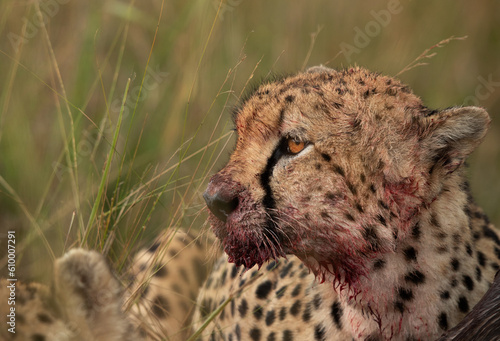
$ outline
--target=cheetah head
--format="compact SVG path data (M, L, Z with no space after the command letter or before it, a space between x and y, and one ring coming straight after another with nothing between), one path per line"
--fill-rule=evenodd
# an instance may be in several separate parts
M316 67L298 75L261 85L237 110L235 122L238 137L236 147L227 165L212 177L204 196L211 214L209 219L213 230L222 243L230 261L248 268L274 258L295 254L318 275L324 279L329 274L348 280L364 273L368 261L381 253L394 251L399 241L407 237L420 212L433 202L450 178L460 176L458 170L467 156L483 138L489 121L488 115L483 109L472 107L453 108L441 111L430 111L412 91L397 80L358 68L337 71L321 67Z

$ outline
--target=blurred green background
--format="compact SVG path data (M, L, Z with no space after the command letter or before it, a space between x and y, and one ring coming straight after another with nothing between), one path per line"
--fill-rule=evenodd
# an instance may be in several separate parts
M232 144L230 109L245 90L271 73L291 73L308 66L323 64L338 68L356 64L385 74L396 75L427 49L446 38L468 36L466 40L454 40L429 52L438 54L419 61L429 63L399 75L432 109L458 105L479 105L487 108L493 120L487 139L470 159L470 180L474 196L499 227L500 215L497 209L500 193L500 1L450 1L285 1L216 0L194 1L87 1L65 0L25 1L3 0L0 4L0 190L0 236L3 246L6 230L15 230L18 241L18 273L29 278L42 278L48 271L39 261L59 257L66 248L78 245L104 250L118 266L124 266L128 254L154 236L160 230L182 225L195 229L206 228L201 194L209 175L217 171L228 157ZM6 248L1 247L0 256L3 268ZM130 77L129 93L123 98ZM124 99L123 114L119 110Z

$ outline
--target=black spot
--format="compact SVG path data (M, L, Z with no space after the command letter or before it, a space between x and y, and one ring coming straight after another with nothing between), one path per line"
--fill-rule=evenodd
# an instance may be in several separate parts
M280 272L280 277L283 278L287 276L290 270L293 266L293 263L289 262L291 263L286 264Z
M347 220L351 221L355 221L354 217L349 213L346 213L345 216Z
M322 325L319 325L315 326L314 336L315 340L324 341L325 339L325 333L326 335L325 329Z
M447 314L443 312L439 315L438 319L438 323L441 329L445 330L449 329L448 328Z
M321 164L317 163L316 165L315 163L315 169L317 170L321 170Z
M458 308L459 308L461 312L466 313L469 311L469 306L468 301L465 296L460 296L458 300Z
M282 321L286 318L287 314L287 312L286 307L282 307L279 314L279 319Z
M405 308L404 305L404 303L400 301L396 301L394 304L396 310L397 310L401 313L403 313Z
M261 333L260 329L256 328L252 328L249 333L251 340L255 341L259 341L261 338Z
M309 322L309 321L311 318L311 305L310 303L306 305L302 316L302 320L305 322Z
M320 214L322 218L327 219L331 218L330 217L327 211L326 210L322 210Z
M460 262L455 258L454 257L451 261L451 265L453 270L456 271L458 270L460 266Z
M40 334L33 334L31 337L31 341L44 341L46 340L45 336L44 336Z
M337 201L339 198L340 197L332 192L327 192L325 196L326 196L326 198L333 201Z
M466 245L466 251L469 256L472 256L472 252L473 254L471 246L468 242Z
M359 213L364 213L364 210L362 206L358 203L357 202L355 206L357 210Z
M246 300L246 299L243 298L238 308L239 313L242 318L245 317L246 314L248 310L248 304Z
M287 288L286 284L285 286L281 287L280 289L276 290L275 294L278 299L282 297L284 294Z
M458 280L455 278L450 281L450 286L453 288L457 286L458 284Z
M317 309L321 306L322 300L321 296L318 294L316 294L312 302L315 309Z
M266 340L269 341L276 341L276 337L275 332L271 332L268 336Z
M442 240L446 238L447 236L448 235L444 232L438 232L433 235L435 236L439 239Z
M386 226L386 219L381 215L377 215L377 218L383 226Z
M393 87L388 87L385 91L386 94L390 96L396 96L398 91L397 92L397 88Z
M467 275L464 275L462 280L465 287L470 291L472 291L474 288L474 283L471 277Z
M293 298L294 297L295 297L299 295L301 290L301 284L297 284L293 290L291 294Z
M233 279L237 276L238 272L239 269L233 264L231 274L231 278Z
M236 336L237 340L241 340L241 330L239 324L236 324L235 331Z
M366 179L365 174L361 173L360 178L361 182L364 183L365 183Z
M153 253L157 250L160 245L160 242L156 241L158 242L153 243L148 249L147 251L151 253Z
M329 162L331 161L331 156L325 153L321 153L322 158L326 161Z
M338 301L337 301L333 303L331 309L331 315L338 329L342 329L342 325L341 320L343 313L342 307Z
M333 171L342 176L343 177L345 177L345 173L342 167L338 165L334 164L332 166Z
M309 274L309 270L305 269L304 268L301 272L299 277L302 279L308 276Z
M404 253L405 258L408 262L417 260L417 252L413 246L411 246L403 250L403 255Z
M481 281L482 277L482 272L480 268L478 267L476 267L476 279L477 281Z
M484 267L486 263L486 258L483 252L479 251L478 250L477 255L478 261L480 265Z
M441 299L446 300L450 298L450 294L449 291L444 291L440 293L440 295Z
M376 189L373 183L372 183L369 188L370 188L370 189L372 193L376 193Z
M385 265L386 261L383 259L379 259L375 260L375 261L373 265L374 270L378 270L382 269Z
M389 209L388 205L383 201L382 200L378 200L378 205L384 209L387 210Z
M498 263L494 262L493 261L490 265L494 270L498 271L500 269L500 265Z
M417 240L420 238L421 234L420 224L418 223L417 223L413 226L412 231L412 237Z
M293 334L291 330L284 330L283 333L282 340L285 341L293 341Z
M263 314L263 310L262 306L258 305L257 304L254 308L253 313L254 317L258 320L260 320L262 318Z
M496 233L490 228L486 225L483 225L482 228L484 237L488 238L492 240L498 245L500 246L500 239Z
M441 246L437 248L436 247L436 251L438 254L442 254L448 252L448 247L446 246Z
M413 291L410 289L400 287L397 291L398 291L398 295L402 300L406 301L410 301L414 298Z
M289 95L285 97L285 101L289 103L292 103L294 101L295 97L296 96L290 95Z
M417 270L411 272L406 275L405 276L405 280L406 282L410 282L416 284L416 285L421 284L425 282L425 275L421 272Z
M267 270L270 271L274 270L276 268L280 265L280 263L275 261L276 260L271 260L266 267Z
M199 307L200 315L201 313L202 318L204 318L211 312L211 308L210 306L211 300L207 301L206 299L203 299L202 303Z
M47 324L51 324L53 321L52 317L44 313L39 313L37 316L38 320L42 323Z
M500 260L500 249L496 247L494 248L494 252L497 258Z
M376 229L371 226L365 227L365 228L363 232L363 236L368 243L370 244L371 248L375 251L379 250L379 240L378 236L376 232Z
M275 311L273 310L271 310L267 312L265 320L266 325L268 326L272 325L275 320Z
M356 188L352 183L348 182L347 181L347 186L353 195L357 195L357 190Z
M290 309L290 313L295 316L297 316L299 313L301 308L301 304L300 300L296 300L295 302Z
M259 285L256 290L256 294L257 298L262 299L268 298L267 297L272 288L272 282L268 280L268 281L265 282Z
M166 298L162 296L156 296L154 300L153 301L153 305L152 309L155 316L159 318L162 318L166 316L168 312L169 308L169 304Z

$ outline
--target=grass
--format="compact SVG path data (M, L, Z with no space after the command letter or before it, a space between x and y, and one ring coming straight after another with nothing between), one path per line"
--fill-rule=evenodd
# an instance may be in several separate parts
M20 2L8 0L0 4L0 93L0 239L4 238L5 231L15 229L18 237L18 277L47 281L50 272L45 269L68 248L79 246L96 249L106 254L118 270L126 267L129 256L163 230L180 227L200 231L206 230L204 205L200 196L208 179L227 159L234 138L231 130L230 109L253 83L274 73L291 72L322 63L332 67L341 67L356 64L391 75L397 75L421 96L429 107L440 108L462 104L466 98L489 111L493 119L487 139L470 160L470 177L475 197L499 227L500 215L496 207L500 199L500 121L496 113L500 111L500 51L499 4L483 1L472 4L465 2L401 1L401 11L391 16L376 35L368 36L368 43L348 58L342 52L342 43L356 45L356 31L366 32L367 23L378 23L375 14L388 9L388 1L373 1L368 8L363 2L322 1L292 4L284 1L169 1L148 2L124 1L92 2ZM423 57L428 65L413 68L411 63L419 53L451 36L466 36L466 40L449 42L435 55L429 52ZM5 265L6 250L0 249L0 264Z

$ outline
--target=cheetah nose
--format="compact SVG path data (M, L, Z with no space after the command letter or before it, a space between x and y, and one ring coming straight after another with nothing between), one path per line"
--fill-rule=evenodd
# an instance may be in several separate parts
M238 197L231 195L231 193L224 191L217 191L213 194L210 193L210 185L203 195L205 201L209 209L217 218L223 222L226 222L228 215L232 213L237 207L239 202Z

